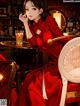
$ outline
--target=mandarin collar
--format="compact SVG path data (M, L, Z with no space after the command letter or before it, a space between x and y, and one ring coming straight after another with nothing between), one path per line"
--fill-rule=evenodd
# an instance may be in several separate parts
M41 24L42 20L42 18L41 18L36 22L33 23L36 24L36 25Z

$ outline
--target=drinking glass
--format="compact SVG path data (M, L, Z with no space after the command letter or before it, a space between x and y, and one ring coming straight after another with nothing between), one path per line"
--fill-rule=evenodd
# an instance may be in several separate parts
M16 37L16 45L18 46L22 46L23 44L23 39L24 31L18 31L18 29L15 33Z

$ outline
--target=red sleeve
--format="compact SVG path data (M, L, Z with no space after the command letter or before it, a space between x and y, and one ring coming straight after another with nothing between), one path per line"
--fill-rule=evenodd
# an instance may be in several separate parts
M55 37L58 37L63 35L55 20L52 16L48 16L46 21L47 21L48 24L51 32L53 33Z
M61 30L58 26L55 20L52 16L48 16L46 21L47 21L49 27L51 32L52 32L54 37L57 37L64 36ZM70 40L71 39L73 38L69 36L70 37L65 37L64 39L58 40L64 44Z
M49 38L50 39L53 39L53 37L52 33L48 32L45 32L43 38L44 42L47 42Z

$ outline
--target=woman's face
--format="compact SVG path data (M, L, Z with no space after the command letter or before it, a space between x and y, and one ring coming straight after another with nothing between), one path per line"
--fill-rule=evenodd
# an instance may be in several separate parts
M33 2L29 1L27 2L26 3L25 8L25 12L27 16L29 19L30 20L32 20L36 22L39 20L43 11L43 9L38 9L38 8L34 6Z

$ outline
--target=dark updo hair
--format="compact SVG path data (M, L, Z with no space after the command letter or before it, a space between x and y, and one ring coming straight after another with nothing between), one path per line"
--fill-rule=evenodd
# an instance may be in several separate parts
M36 7L40 9L42 8L43 9L43 13L41 15L43 20L45 20L48 15L49 15L47 3L47 0L25 0L24 3L24 11L25 9L26 2L31 1L34 5Z

